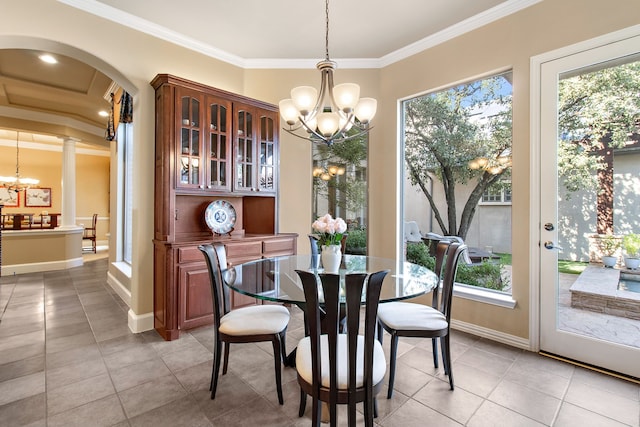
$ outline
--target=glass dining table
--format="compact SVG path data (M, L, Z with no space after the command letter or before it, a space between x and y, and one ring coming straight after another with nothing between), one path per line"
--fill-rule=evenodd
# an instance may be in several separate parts
M293 255L257 260L229 267L221 272L225 285L234 291L261 300L293 304L305 311L305 299L301 281L295 270L305 270L319 274L324 272L318 255ZM408 299L428 293L438 285L439 280L434 272L425 267L408 262L402 262L398 264L397 260L358 255L344 255L338 273L342 278L339 285L344 286L344 275L355 273L372 273L383 270L390 270L383 282L379 302L383 303ZM284 359L285 366L295 366L295 350ZM365 302L366 291L363 291L362 302Z
M222 272L223 279L226 285L236 292L262 300L269 301L295 304L304 310L305 299L302 284L296 270L304 270L313 272L317 274L325 273L318 256L306 255L294 255L272 258L268 258L237 265L231 266ZM438 279L435 273L425 267L408 262L401 262L398 266L397 260L358 255L344 255L338 274L342 277L341 286L344 286L344 275L356 273L372 273L383 270L390 270L384 280L380 296L380 303L402 300L416 297L429 292L438 284ZM365 296L363 291L363 303Z

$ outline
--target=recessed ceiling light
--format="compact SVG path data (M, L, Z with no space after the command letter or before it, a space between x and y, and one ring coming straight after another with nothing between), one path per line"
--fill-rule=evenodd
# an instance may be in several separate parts
M43 54L38 57L42 60L42 61L51 64L55 64L58 62L56 58L49 54Z
M108 117L109 115L109 113L107 111L101 110L98 114L103 117Z

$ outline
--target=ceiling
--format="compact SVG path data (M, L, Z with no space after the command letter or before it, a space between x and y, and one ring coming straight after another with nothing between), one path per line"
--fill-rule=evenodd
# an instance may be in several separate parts
M58 63L49 65L38 58L42 51L16 49L0 49L0 115L9 131L0 128L0 145L15 144L16 130L20 130L20 141L59 145L61 141L55 137L55 129L64 134L66 129L72 128L81 130L87 135L96 134L95 141L101 141L108 118L99 115L99 111L109 111L110 105L107 99L112 80L87 64L63 55L55 55ZM40 136L36 133L28 132L32 123L48 123L52 125L51 135L46 132ZM47 126L33 126L43 131Z
M325 2L321 0L279 0L275 1L255 0L183 0L177 3L173 0L100 0L82 3L72 0L61 0L63 2L145 32L174 39L194 46L209 47L232 60L281 59L323 59L325 55ZM408 46L480 15L493 13L498 14L507 10L530 5L532 1L510 0L404 0L397 2L386 0L332 0L329 5L329 50L332 58L379 59Z
M180 0L57 0L63 3L182 46L243 67L311 67L325 56L325 3L321 0ZM403 0L397 3L386 0L333 0L329 6L329 51L331 58L355 67L379 67L536 3L541 0ZM108 119L98 116L98 111L110 108L105 96L113 83L108 77L89 66L72 58L58 55L58 64L47 64L38 59L39 51L11 49L0 49L0 121L5 117L54 117L75 128L104 129ZM2 132L0 125L0 144L15 143L15 133ZM21 133L21 138L38 140Z

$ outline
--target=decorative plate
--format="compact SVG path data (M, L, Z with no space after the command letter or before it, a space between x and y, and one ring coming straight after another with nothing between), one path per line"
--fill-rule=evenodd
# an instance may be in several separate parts
M236 222L236 212L232 204L225 200L217 200L210 203L205 210L205 221L207 225L214 233L221 234L229 233L233 228Z

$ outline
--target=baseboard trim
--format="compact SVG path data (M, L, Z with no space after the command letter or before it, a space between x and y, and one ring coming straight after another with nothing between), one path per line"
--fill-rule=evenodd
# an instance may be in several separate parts
M130 308L131 305L131 293L129 289L125 286L109 271L107 274L107 282L110 286Z
M32 273L37 272L59 270L63 270L84 265L82 257L76 258L58 261L44 262L23 264L7 265L3 265L1 271L2 276L7 276L17 274Z
M138 333L154 329L154 313L152 312L139 315L135 313L131 308L128 312L128 325L130 330L134 333Z
M528 339L508 334L498 331L473 324L452 319L451 326L453 329L457 330L485 338L511 346L530 351L534 351L529 340Z

